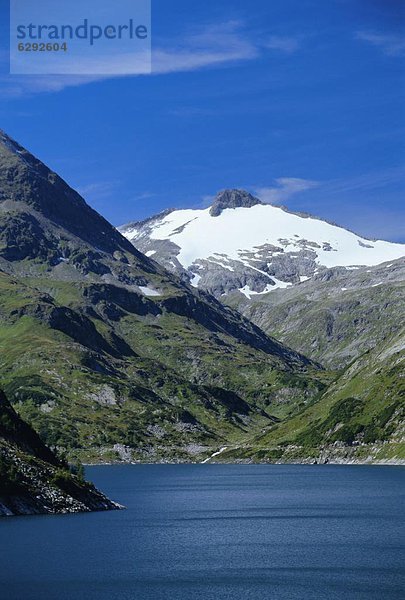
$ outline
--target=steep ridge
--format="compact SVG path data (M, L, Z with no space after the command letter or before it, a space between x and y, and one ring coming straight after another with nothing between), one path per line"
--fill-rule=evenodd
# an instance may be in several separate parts
M229 293L237 291L249 299L259 294L293 286L331 268L340 266L348 269L360 266L370 266L397 259L405 255L405 245L366 239L350 231L306 214L289 212L286 208L265 204L244 190L224 190L218 194L211 207L203 210L172 210L145 221L122 226L118 229L140 250L158 261L168 269L181 275L195 286L208 291L222 300Z
M39 514L54 514L119 509L119 505L109 500L91 484L84 481L81 475L74 475L69 469L67 463L57 458L43 443L33 429L20 419L7 400L6 396L0 390L0 516Z
M2 212L7 213L11 221L20 214L21 224L32 228L31 232L42 233L40 238L26 235L27 245L18 246L19 239L15 237L16 230L4 229L2 239L9 242L3 252L3 257L13 260L13 250L19 258L33 257L36 250L40 255L42 236L48 235L46 247L41 249L51 252L64 237L67 232L104 252L128 251L135 255L141 263L147 263L140 253L133 253L128 244L103 217L86 204L82 197L65 183L57 174L51 171L40 161L0 130L0 174L1 180L0 199L2 203ZM58 256L47 253L46 257L50 260L58 261ZM40 231L41 224L47 224L47 231Z
M93 460L186 460L207 453L216 443L241 436L295 410L299 403L311 401L325 386L325 377L316 364L263 333L257 326L205 293L195 289L138 251L59 177L3 133L0 142L0 381L19 413L33 425L49 445L66 449L70 455Z

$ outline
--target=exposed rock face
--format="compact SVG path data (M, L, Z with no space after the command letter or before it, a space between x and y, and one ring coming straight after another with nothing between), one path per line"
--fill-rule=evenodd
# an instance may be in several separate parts
M4 394L0 390L0 516L39 514L56 514L119 509L119 505L111 501L92 485L70 473L67 464L58 459L43 443L35 432L23 421L18 416L8 402Z
M223 210L230 208L230 209L243 207L248 208L258 204L264 204L257 198L256 198L246 191L237 189L233 189L229 190L224 190L218 193L210 209L210 216L216 217L220 215Z

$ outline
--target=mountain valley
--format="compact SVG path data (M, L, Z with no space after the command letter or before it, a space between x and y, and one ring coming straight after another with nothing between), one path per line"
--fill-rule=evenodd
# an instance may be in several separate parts
M116 230L57 175L4 133L0 134L0 384L17 413L33 427L49 447L73 460L92 462L165 462L219 460L318 460L330 445L342 445L341 458L365 457L384 456L398 460L405 458L403 443L402 337L391 343L404 316L404 245L370 241L325 222L266 205L245 192L232 190L222 193L207 211L168 211L163 215ZM267 210L276 223L274 234L254 240L255 231L266 236ZM223 220L233 239L216 246ZM238 216L251 241L246 246L237 224ZM178 245L180 236L187 234L189 247ZM190 229L200 224L203 241ZM266 228L256 226L256 211ZM284 219L295 222L283 230Z

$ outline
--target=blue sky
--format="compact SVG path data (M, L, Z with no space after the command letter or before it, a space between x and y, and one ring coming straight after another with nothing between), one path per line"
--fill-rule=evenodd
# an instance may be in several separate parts
M45 76L29 77L8 75L8 49L7 2L1 1L0 127L44 161L82 193L89 203L116 225L140 219L169 207L206 207L217 190L229 187L244 187L263 199L331 219L365 235L405 242L405 5L402 0L227 0L153 0L153 74L109 79L98 77Z

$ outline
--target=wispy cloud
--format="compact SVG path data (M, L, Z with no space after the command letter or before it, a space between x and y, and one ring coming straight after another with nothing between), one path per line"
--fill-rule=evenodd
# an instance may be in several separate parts
M125 76L158 75L229 66L244 61L251 61L263 55L267 51L274 51L291 54L299 48L300 43L298 38L277 36L271 36L266 39L259 39L249 32L242 21L231 20L191 30L181 37L181 42L172 39L162 40L152 50L152 73L145 73L145 61L140 58L137 64L133 64L133 56L109 56L108 60L103 57L103 66L112 75L80 75L80 72L89 72L89 65L82 61L77 66L75 75L61 75L1 76L0 81L2 96L6 98L16 98L30 94L58 92L70 87L75 87L113 78ZM0 56L0 63L3 62L3 71L8 56ZM128 75L113 75L124 70ZM99 65L96 65L95 73L99 70Z
M405 165L393 167L349 177L345 177L320 181L298 178L279 178L275 180L276 186L254 188L254 193L265 202L276 204L282 203L298 193L317 188L317 195L311 195L310 199L304 199L304 203L317 208L321 207L327 202L329 206L340 206L342 200L363 196L391 189L402 189L405 182Z
M213 203L215 199L215 194L206 194L201 197L199 202L193 205L193 208L200 208L204 209L210 207Z
M405 165L389 168L374 172L361 174L361 175L346 178L330 180L322 184L322 190L324 194L337 195L348 194L354 192L367 192L386 188L388 186L401 184L405 184Z
M284 177L275 179L276 185L271 187L260 187L255 189L254 193L263 201L270 204L281 204L287 200L292 196L316 187L320 184L317 181L299 178Z
M273 50L277 50L284 53L291 54L295 52L299 49L301 44L300 40L296 37L270 36L267 41L263 45L264 47Z
M234 62L255 59L259 54L259 49L250 39L244 28L243 24L239 21L230 21L223 23L209 26L201 30L195 30L185 37L181 44L173 46L171 42L165 47L158 48L152 52L152 73L157 74L197 70L205 67L221 65Z
M385 189L389 186L397 186L405 183L405 165L402 165L377 171L344 178L340 178L321 181L300 178L284 177L275 179L276 185L268 187L258 187L254 189L254 193L262 200L269 203L276 204L282 203L297 194L311 189L318 188L322 188L322 203L328 198L349 196L353 193L359 192L364 193ZM311 198L312 204L315 198Z
M119 182L115 181L101 181L99 182L95 182L84 185L77 188L78 193L86 199L86 200L95 201L107 198L111 196L117 189Z
M137 201L142 201L149 200L152 198L156 197L157 194L153 192L146 191L142 193L141 193L134 197L134 200Z
M389 56L405 56L405 37L403 36L391 34L385 34L363 31L356 32L356 39L358 39L371 44L381 49L383 53Z

